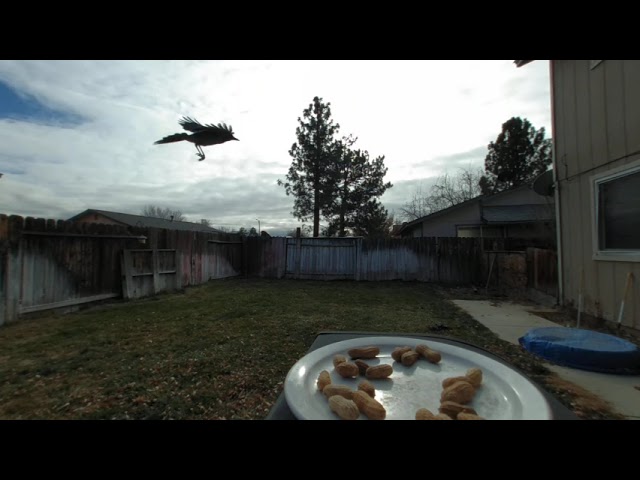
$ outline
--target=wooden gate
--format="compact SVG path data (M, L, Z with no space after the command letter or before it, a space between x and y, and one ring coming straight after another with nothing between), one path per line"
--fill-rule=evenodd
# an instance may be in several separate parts
M153 295L163 291L169 291L181 288L177 267L176 249L135 249L133 250L123 250L122 257L122 283L123 297L128 299L137 298Z

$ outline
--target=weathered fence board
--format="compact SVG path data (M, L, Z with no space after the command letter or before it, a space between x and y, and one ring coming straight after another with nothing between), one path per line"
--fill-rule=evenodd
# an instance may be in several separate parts
M177 271L177 254L175 249L133 249L131 250L123 250L122 255L123 274L122 293L124 298L139 298L157 294L161 292L175 290L180 288L180 277Z
M256 237L245 237L243 244L243 265L242 269L245 274L251 276L257 276L265 278L283 278L285 274L287 253L287 238L281 237L266 238Z
M117 293L113 293L109 294L104 294L78 298L74 298L67 300L54 303L36 305L29 307L20 307L20 313L23 314L47 310L52 310L84 304L115 298L121 295Z
M472 283L478 281L482 268L480 256L480 244L476 239L460 238L425 238L389 239L361 239L360 258L357 278L361 280L412 280L458 284Z
M295 239L289 238L286 245L286 276L290 278L315 279L322 277L322 279L356 279L357 238L299 238Z
M207 260L205 264L205 273L207 279L213 279L230 277L240 275L242 271L242 256L243 250L241 241L229 241L209 240L208 245Z
M413 280L459 284L477 283L482 277L481 245L478 238L419 238L397 239L327 238L268 238L250 238L245 243L246 274L264 277L281 278L284 263L284 275L290 278L313 279L349 279L373 281L392 280Z
M20 314L93 302L123 295L128 298L205 282L213 278L221 278L241 274L242 258L241 240L239 235L140 228L100 224L76 223L60 220L0 215L0 325L17 320ZM143 249L157 251L156 256L125 259L122 255L123 250ZM149 274L132 277L127 283L122 273L132 268L148 269L140 272ZM222 246L211 247L210 241L220 241ZM130 260L132 265L124 265Z
M69 306L119 296L121 283L118 256L123 248L139 245L139 236L128 235L113 226L91 225L73 229L64 222L27 217L23 222L21 217L12 216L10 228L15 239L15 244L9 247L8 281L9 297L18 304L15 310L10 307L7 317L14 321L19 314Z

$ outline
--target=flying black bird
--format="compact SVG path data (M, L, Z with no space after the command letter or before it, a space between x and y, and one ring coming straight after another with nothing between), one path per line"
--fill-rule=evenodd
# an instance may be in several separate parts
M184 129L192 134L182 133L178 133L167 136L153 143L156 144L163 144L181 141L187 141L193 143L197 149L200 161L205 160L205 155L201 147L223 143L232 140L238 140L234 135L231 126L221 123L217 125L211 124L202 125L197 121L188 117L184 117L178 122Z

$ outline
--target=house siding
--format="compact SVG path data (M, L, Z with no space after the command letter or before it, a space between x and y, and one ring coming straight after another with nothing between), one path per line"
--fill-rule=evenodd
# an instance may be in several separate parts
M496 236L494 231L501 230L499 236L503 236L504 228L482 222L481 213L481 207L524 205L546 205L549 210L549 217L553 218L555 214L554 197L546 197L538 194L529 187L523 187L507 192L503 192L487 198L478 199L467 204L435 216L426 218L422 221L410 227L403 235L413 237L454 237L458 236L457 226L482 226L486 228L486 236ZM522 238L532 238L536 237L547 238L553 230L547 225L541 224L534 227L530 225L507 225L508 236Z
M418 225L415 231L419 234L413 236L436 237L457 237L457 225L477 225L481 224L479 201L466 205L448 213L431 219L427 219L422 222L422 231Z
M640 262L593 260L593 207L592 188L593 176L640 160L640 60L605 60L592 70L589 60L556 60L552 68L555 157L560 205L559 227L561 234L562 255L563 303L577 308L581 273L584 272L584 311L588 314L616 322L629 271L634 274L635 280L626 298L623 325L640 329Z

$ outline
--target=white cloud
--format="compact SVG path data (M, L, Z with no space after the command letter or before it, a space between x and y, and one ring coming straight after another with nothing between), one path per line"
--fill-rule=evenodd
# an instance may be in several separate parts
M497 136L504 121L513 116L521 116L550 133L548 62L539 60L519 69L510 61L36 61L0 61L0 81L52 109L81 118L81 124L59 122L35 123L22 119L0 119L0 172L7 173L0 181L0 203L5 213L64 219L89 207L137 214L145 203L179 209L191 220L209 218L214 224L251 225L260 217L263 229L293 227L298 223L290 214L293 201L275 181L284 178L291 160L287 152L295 140L297 119L316 95L331 103L334 121L341 125L341 133L359 136L358 146L374 156L384 155L389 180L397 185L382 198L392 207L411 197L407 188L419 179L435 177L450 165L456 167L468 156L468 163L483 165L482 148ZM198 163L194 146L185 142L166 145L152 145L159 138L181 131L177 121L183 114L207 123L230 123L240 141L204 148L207 158Z

